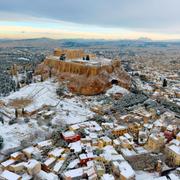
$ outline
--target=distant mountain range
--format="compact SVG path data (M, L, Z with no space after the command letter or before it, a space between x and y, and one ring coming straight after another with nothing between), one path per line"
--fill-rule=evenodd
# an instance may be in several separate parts
M141 37L136 40L140 41L149 42L154 41L152 39L145 37Z
M172 41L154 41L150 39L145 37L142 37L136 40L111 40L95 39L97 40L91 39L57 39L43 38L27 39L23 39L19 40L15 39L0 39L0 47L37 47L54 48L58 47L69 48L83 48L93 46L112 46L116 47L133 46L138 46L142 47L147 46L155 46L162 47L167 46L171 44L175 44L179 46L180 45L180 41L176 40Z

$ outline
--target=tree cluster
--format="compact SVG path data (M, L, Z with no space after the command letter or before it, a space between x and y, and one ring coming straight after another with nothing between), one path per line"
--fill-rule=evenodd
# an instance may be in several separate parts
M2 148L4 140L2 136L0 134L0 150Z

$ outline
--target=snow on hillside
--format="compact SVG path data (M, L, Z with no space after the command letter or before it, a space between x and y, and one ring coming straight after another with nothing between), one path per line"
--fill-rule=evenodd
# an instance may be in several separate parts
M56 94L56 89L58 86L58 84L53 82L49 80L46 80L48 81L31 84L22 88L18 91L5 98L4 100L7 104L14 99L26 98L30 98L34 101L25 108L26 111L31 112L40 109L43 105L47 105L55 108L56 113L57 115L53 120L54 123L59 123L60 121L64 123L71 124L84 121L88 119L86 118L89 117L93 115L93 114L89 109L87 106L86 108L84 103L83 103L76 97L69 99L65 98L61 100L60 100ZM10 108L12 113L14 112L14 109Z
M31 84L22 88L18 91L14 93L13 93L4 99L5 102L7 103L14 99L27 98L31 98L33 101L34 102L25 108L25 110L30 112L40 108L44 105L46 105L55 106L59 101L57 98L56 93L57 83L54 83L50 81L46 81L44 82L40 82Z
M66 98L60 99L56 94L56 88L58 87L58 83L54 83L53 80L47 80L47 81L35 83L29 85L22 88L18 91L14 93L3 99L6 105L3 109L11 118L15 117L15 112L14 108L9 106L8 103L15 99L28 98L32 99L32 103L28 105L24 108L26 111L30 112L41 109L44 105L48 105L54 113L53 117L49 119L51 123L61 126L63 124L74 124L78 122L82 122L88 120L86 119L94 114L90 110L86 105L78 96L70 98ZM17 123L10 125L8 123L10 119L6 117L4 126L0 121L0 135L2 135L4 139L4 144L3 151L20 146L21 141L35 135L39 132L41 135L38 135L42 140L50 128L43 121L42 125L38 125L39 121L36 117L36 115L31 117L29 124L24 122L23 118L18 119ZM37 137L31 140L32 142L39 139ZM44 121L46 120L41 120Z
M108 91L107 89L106 95L114 94L119 93L123 94L121 95L127 94L130 92L128 90L117 85L113 85L112 88L111 87Z
M4 139L4 145L2 150L0 151L3 153L9 153L6 151L10 151L8 150L19 147L21 145L21 141L25 139L28 140L29 140L29 142L36 140L38 141L39 140L37 139L42 140L45 138L45 134L48 132L44 131L41 127L40 128L34 120L33 121L32 119L30 124L21 123L21 122L11 125L6 124L2 125L0 125L0 133L1 135ZM38 135L38 137L35 136ZM34 140L33 138L34 136Z
M159 177L159 174L154 172L152 173L147 172L143 171L136 171L136 179L139 180L146 180L144 179L148 180L152 180L155 179Z
M57 107L57 115L53 118L52 122L56 124L58 124L62 122L66 124L74 124L80 122L86 121L89 117L92 117L94 113L91 112L88 107L85 107L85 105L79 102L78 101L77 97L75 98L69 99L65 99L60 102Z

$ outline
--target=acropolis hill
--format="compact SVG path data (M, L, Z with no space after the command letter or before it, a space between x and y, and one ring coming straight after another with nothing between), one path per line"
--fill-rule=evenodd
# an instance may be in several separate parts
M97 94L102 93L106 90L111 87L112 84L117 84L127 89L129 89L131 85L131 81L129 76L122 68L120 60L118 59L110 60L112 59L101 58L97 57L93 54L87 54L82 50L71 50L55 49L53 55L47 56L43 62L39 65L36 72L46 78L51 70L51 74L56 75L60 81L68 81L67 85L70 91L74 93L86 95L93 95Z

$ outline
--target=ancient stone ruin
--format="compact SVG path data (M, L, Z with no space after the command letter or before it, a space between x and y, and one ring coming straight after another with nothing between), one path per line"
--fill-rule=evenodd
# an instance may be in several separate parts
M122 67L119 59L114 59L114 60L103 58L98 58L92 54L87 54L82 50L68 50L56 49L53 55L47 56L43 62L37 67L36 73L41 75L45 77L49 74L57 76L60 81L67 82L67 86L72 93L87 95L94 95L99 94L105 92L109 88L110 88L112 84L117 84L127 89L129 89L131 85L131 81L130 76L126 73Z

